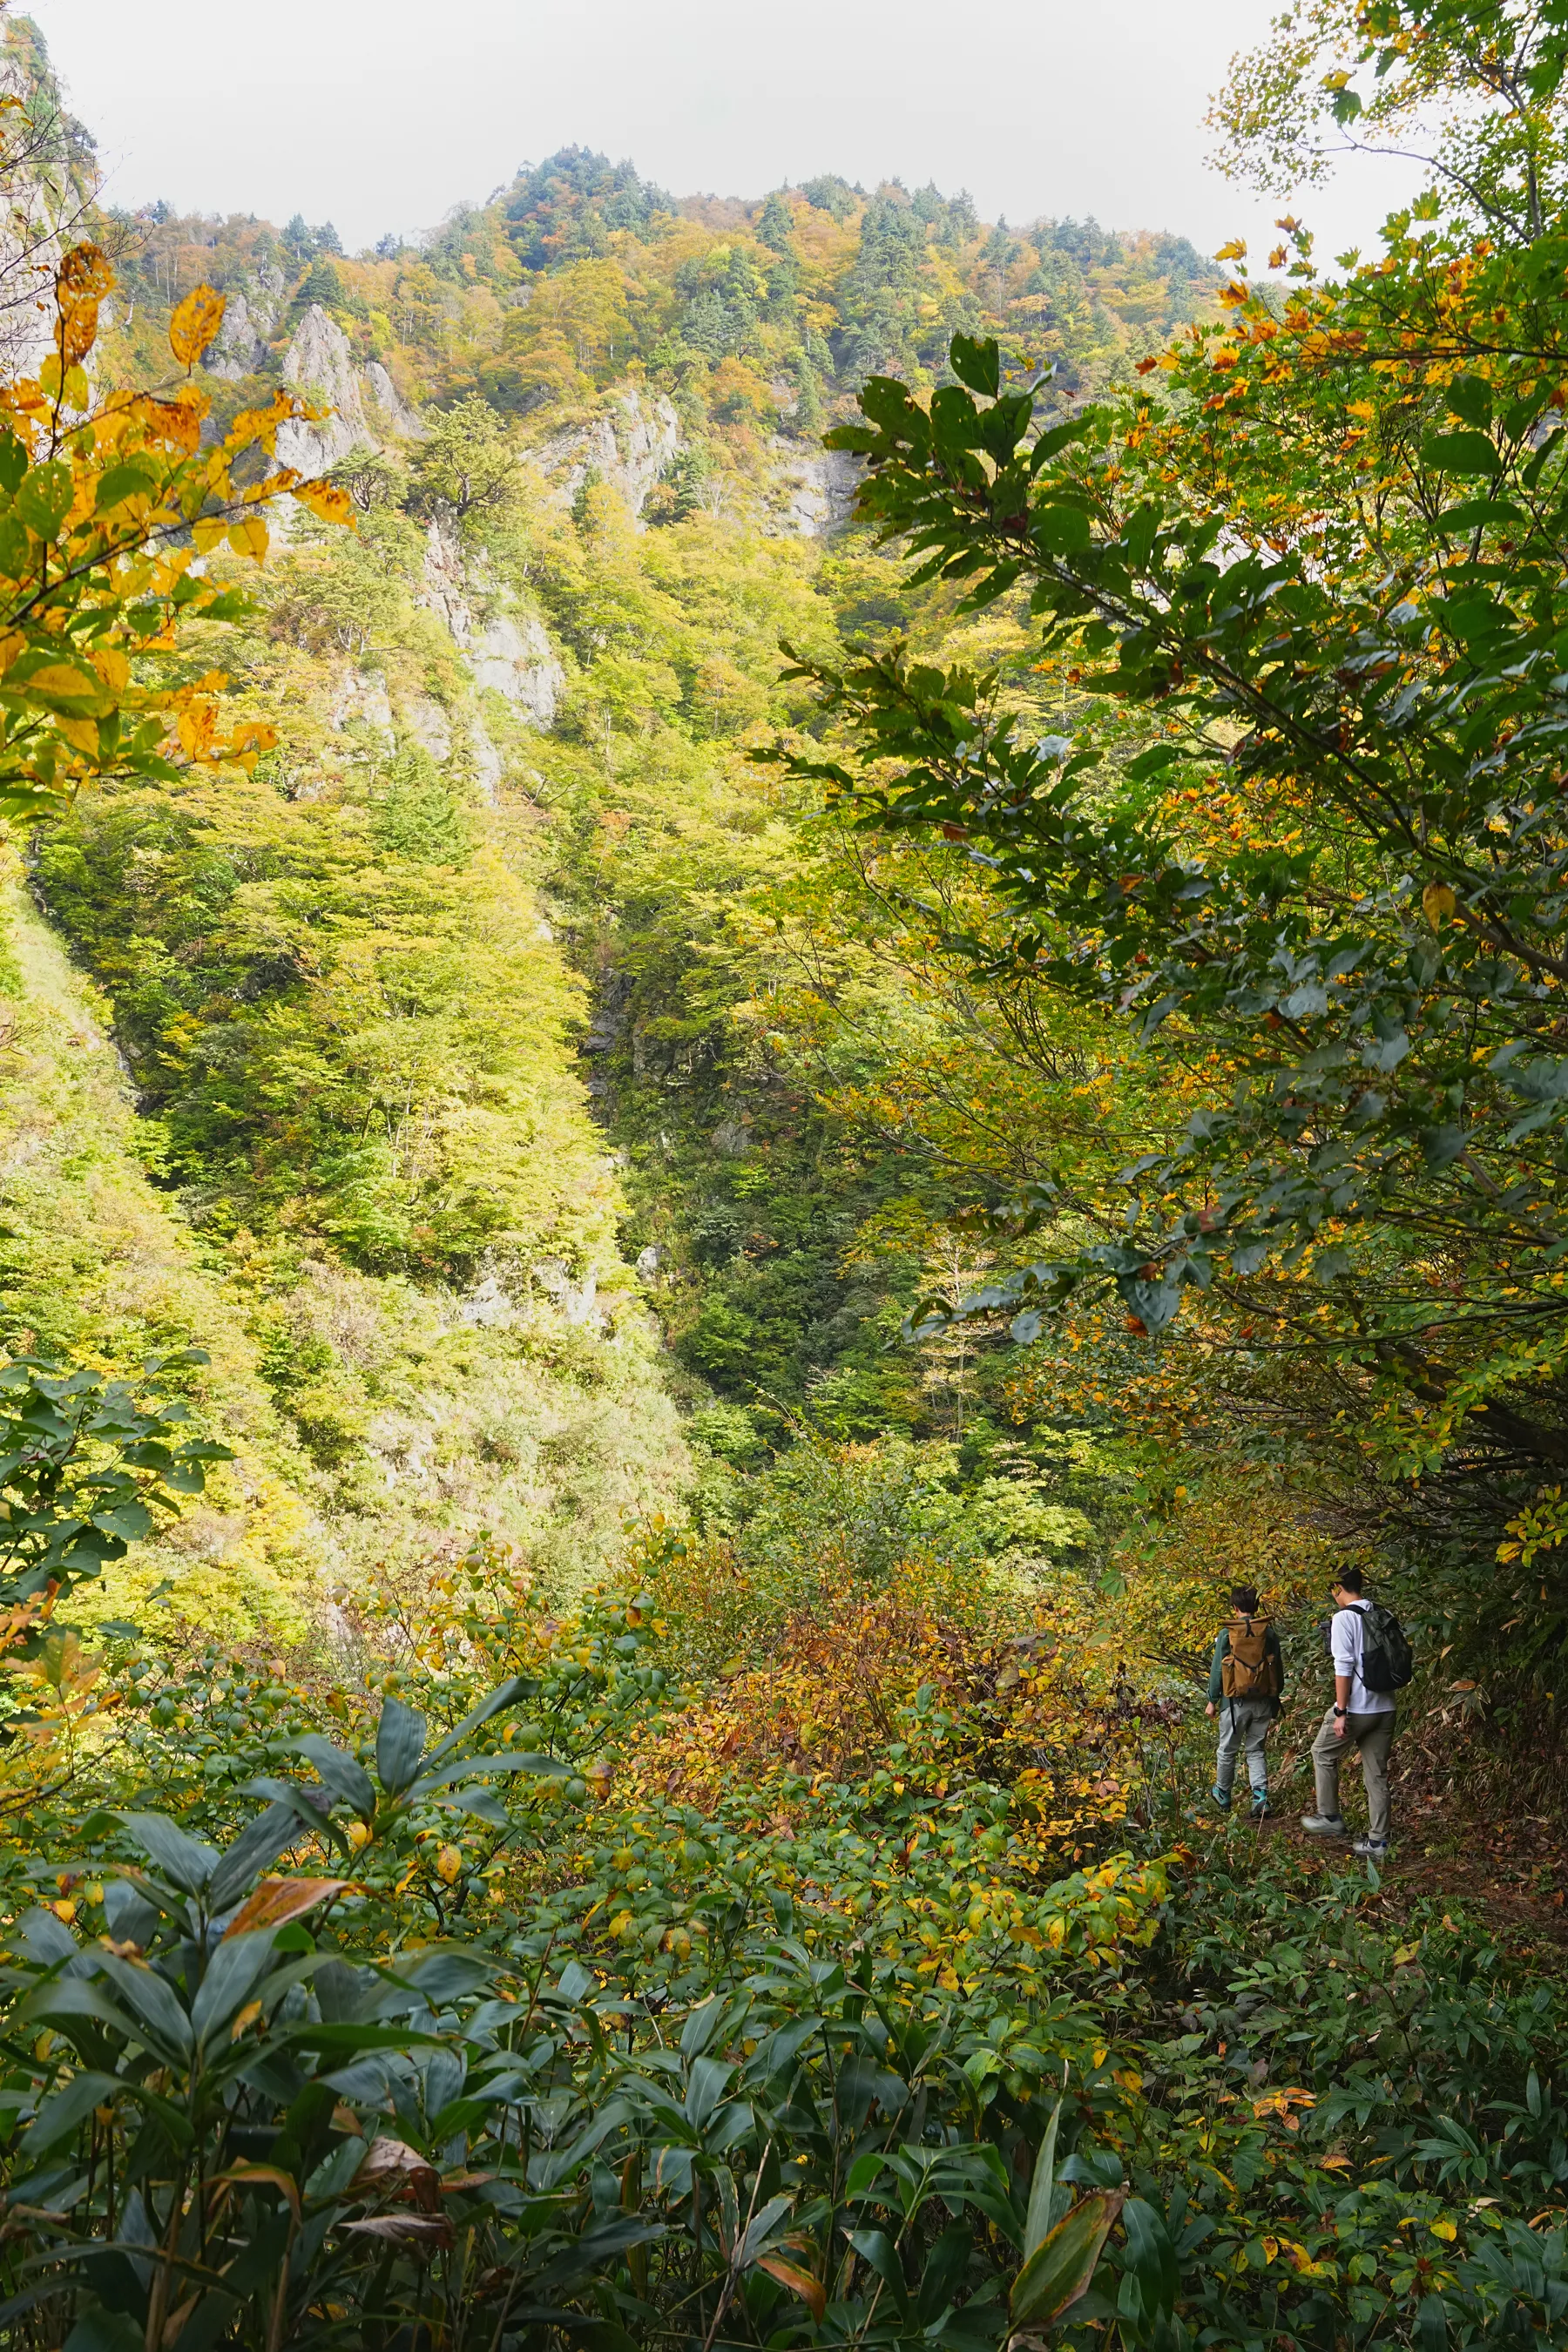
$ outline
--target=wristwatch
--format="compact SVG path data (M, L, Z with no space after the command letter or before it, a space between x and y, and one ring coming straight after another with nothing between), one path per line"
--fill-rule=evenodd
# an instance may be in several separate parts
M1336 1705L1332 1711L1335 1717L1344 1717L1348 1716L1348 1708Z

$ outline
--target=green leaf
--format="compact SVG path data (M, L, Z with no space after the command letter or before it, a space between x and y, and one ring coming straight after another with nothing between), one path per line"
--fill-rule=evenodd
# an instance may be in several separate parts
M34 2162L59 2140L75 2132L98 2105L111 2104L124 2087L115 2076L91 2071L79 2074L42 2104L25 2136L21 2148L26 2161Z
M1462 476L1476 475L1497 478L1504 472L1503 461L1489 436L1477 430L1429 436L1423 452L1427 462L1438 472Z
M1460 376L1448 385L1445 395L1449 411L1467 425L1484 432L1491 425L1493 414L1493 395L1491 386L1482 379L1473 376Z
M426 1718L394 1696L385 1700L378 1725L376 1743L377 1769L383 1787L389 1794L397 1795L406 1789L415 1777L425 1748Z
M92 2305L78 2318L65 2342L62 2352L142 2352L144 2329L130 2314Z
M190 1837L165 1817L158 1814L116 1812L115 1817L157 1868L183 1893L195 1898L205 1890L220 1858L215 1849Z
M242 2005L273 1958L273 1936L269 1929L259 1929L221 1940L208 1961L206 1971L192 2004L190 2025L198 2042L206 2040L216 2029L220 2030Z
M960 333L954 336L950 346L950 363L957 379L974 393L993 399L998 397L1000 387L1000 364L999 347L994 339L977 340Z
M16 511L28 529L43 541L54 540L75 496L71 465L58 457L30 467L16 492Z
M320 1779L331 1795L351 1806L357 1815L367 1821L373 1819L376 1801L374 1787L361 1763L320 1735L310 1734L296 1738L292 1745L315 1766Z
M576 1768L572 1764L538 1752L507 1752L451 1760L437 1771L420 1774L407 1792L412 1796L421 1796L437 1789L490 1774L527 1773L536 1777L557 1780L574 1778Z
M433 1746L426 1761L430 1768L436 1766L494 1716L535 1693L538 1687L537 1679L514 1676L498 1686L480 1701L458 1725Z
M165 2047L186 2059L194 2047L192 2022L167 1980L153 1969L106 1953L100 1962L123 2000L151 2033Z
M1034 2254L1049 2232L1051 2206L1055 2189L1055 2155L1063 2102L1058 2097L1037 2158L1026 2215L1023 2245L1026 2260Z
M96 492L96 509L101 514L131 498L150 495L155 488L155 481L147 469L136 464L123 463L109 469L100 479Z
M1528 527L1528 519L1523 510L1504 499L1471 498L1445 509L1438 518L1440 528L1451 531L1509 528L1517 530Z
M1121 2189L1099 2191L1080 2200L1030 2254L1015 2280L1008 2302L1014 2324L1039 2327L1051 2325L1088 2290L1111 2228L1121 2209L1126 2192Z

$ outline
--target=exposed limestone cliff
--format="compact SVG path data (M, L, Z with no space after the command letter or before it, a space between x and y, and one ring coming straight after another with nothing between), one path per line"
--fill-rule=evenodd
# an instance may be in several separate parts
M277 454L280 462L308 475L323 472L340 462L353 449L378 446L366 415L360 375L342 331L320 304L312 304L297 329L282 364L282 380L289 388L329 405L332 413L317 425L286 424L278 430Z
M668 398L628 387L611 395L606 413L589 425L574 427L548 438L534 454L534 461L563 504L574 499L592 473L616 490L635 515L640 515L647 496L677 457L682 446L678 414Z
M494 605L487 615L475 610L476 601L489 602L492 585L469 562L453 528L439 517L427 528L422 601L442 619L460 651L468 657L476 686L499 692L523 719L543 729L552 725L565 681L565 674L539 620L530 614Z
M826 536L847 519L853 508L858 472L856 459L849 453L807 449L775 436L769 444L778 461L768 488L769 518L763 528L807 538Z

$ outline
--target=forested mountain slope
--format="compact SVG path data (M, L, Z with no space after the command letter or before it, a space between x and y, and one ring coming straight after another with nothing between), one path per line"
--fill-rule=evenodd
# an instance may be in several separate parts
M1327 279L1293 215L1263 273L1215 276L1177 238L978 222L967 199L825 179L746 201L670 197L571 148L421 242L349 257L327 226L106 213L32 28L6 20L0 256L0 2335L32 2352L339 2352L362 2346L888 2347L1473 2346L1557 2340L1568 2305L1562 1966L1568 1329L1565 778L1568 37L1513 0L1347 2L1282 19L1216 105L1231 163L1276 187L1315 152L1447 119L1432 189ZM1392 1844L1342 1762L1365 1728L1330 1677L1322 1617L1360 1575L1405 1622L1364 1621L1360 1671L1397 1691ZM1281 1636L1240 1782L1232 1603Z
M872 368L939 371L952 331L1000 327L1074 395L1128 364L1210 298L1216 275L1180 240L1050 222L1023 233L979 223L968 200L825 180L749 203L669 199L603 158L568 148L414 248L345 257L331 229L149 214L101 223L119 275L100 362L132 378L156 369L171 308L201 281L226 297L203 375L216 425L286 383L318 398L320 424L283 428L279 456L348 483L357 528L321 536L302 514L260 578L250 624L209 634L206 654L279 739L250 782L103 792L39 845L32 888L105 997L152 1178L184 1217L270 1391L322 1570L489 1526L572 1583L615 1549L621 1513L674 1500L690 1476L671 1415L683 1408L711 1509L749 1507L731 1472L758 1466L804 1412L823 1435L934 1446L925 1475L982 1512L993 1546L1081 1544L1081 1476L1049 1430L979 1400L973 1349L903 1348L898 1323L925 1283L964 1284L942 1217L969 1187L1028 1172L1027 1129L1003 1150L942 1109L965 1055L921 948L865 898L844 843L812 834L749 761L750 746L805 709L781 677L784 642L823 655L846 633L916 625L934 646L952 628L952 595L917 597L846 523L853 472L820 450L820 430ZM1082 1087L1078 1047L1028 1084ZM973 635L981 652L1022 650L1012 618Z

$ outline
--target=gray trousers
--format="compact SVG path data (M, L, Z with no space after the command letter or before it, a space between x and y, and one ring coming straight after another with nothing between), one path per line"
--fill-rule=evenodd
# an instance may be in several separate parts
M1277 1713L1272 1699L1251 1698L1222 1699L1219 1703L1220 1735L1215 1770L1215 1787L1228 1795L1233 1787L1238 1754L1245 1749L1251 1789L1256 1797L1267 1794L1266 1740Z
M1370 1835L1375 1840L1385 1841L1390 1833L1389 1755L1397 1720L1393 1710L1371 1714L1352 1713L1346 1717L1343 1738L1336 1735L1334 1716L1331 1706L1310 1748L1315 1770L1318 1815L1334 1820L1341 1815L1339 1787L1341 1765L1345 1752L1353 1747L1359 1750L1368 1806Z

